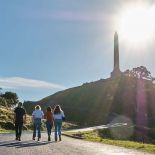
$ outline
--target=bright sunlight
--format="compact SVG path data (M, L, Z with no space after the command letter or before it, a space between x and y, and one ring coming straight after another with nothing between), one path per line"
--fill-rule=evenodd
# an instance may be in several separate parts
M134 6L127 8L122 14L119 19L118 27L118 31L122 38L122 39L127 41L131 43L141 43L148 42L152 39L155 34L155 20L154 22L155 16L155 9L153 8L147 8L143 6Z

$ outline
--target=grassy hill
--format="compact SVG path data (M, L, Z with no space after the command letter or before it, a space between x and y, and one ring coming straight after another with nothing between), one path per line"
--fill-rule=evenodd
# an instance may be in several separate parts
M41 100L32 104L31 102L25 102L25 107L27 107L28 111L31 113L34 107L34 105L39 104L45 110L48 105L53 107L57 104L61 105L61 106L65 113L67 121L76 123L83 126L89 126L93 125L104 124L112 120L115 116L122 115L128 117L134 124L136 120L137 110L137 97L138 91L137 87L138 79L124 76L121 77L105 79L89 83L86 83L81 86L76 87L72 88L56 93ZM150 81L144 79L144 91L146 98L147 105L148 125L150 126L154 126L155 105L154 106L155 96L155 89L154 84Z

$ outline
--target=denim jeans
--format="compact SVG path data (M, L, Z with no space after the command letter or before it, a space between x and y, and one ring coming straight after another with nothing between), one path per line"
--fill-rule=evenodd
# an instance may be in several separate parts
M41 126L41 119L40 118L36 118L35 120L34 118L34 125L33 138L37 137L36 136L36 129L38 132L38 138L41 138L41 134L40 130Z
M57 138L57 135L61 136L61 129L62 123L62 119L56 119L55 122L55 138Z
M48 121L46 123L47 132L48 136L51 136L52 123Z

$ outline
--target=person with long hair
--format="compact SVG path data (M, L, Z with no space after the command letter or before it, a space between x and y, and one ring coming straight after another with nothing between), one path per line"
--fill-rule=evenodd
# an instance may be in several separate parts
M46 111L44 119L45 117L46 121L46 125L48 137L48 141L51 141L51 131L54 124L54 119L52 109L49 105L49 107L47 107L47 111Z
M58 136L59 136L59 141L61 141L61 130L62 122L65 117L64 113L61 108L60 105L56 105L54 109L54 118L55 132L55 141L57 141L58 140Z
M35 108L35 109L32 114L34 123L33 138L33 140L35 140L36 134L36 129L38 132L38 142L40 140L41 136L40 127L41 129L41 120L44 116L44 115L43 111L42 111L40 106L38 104Z

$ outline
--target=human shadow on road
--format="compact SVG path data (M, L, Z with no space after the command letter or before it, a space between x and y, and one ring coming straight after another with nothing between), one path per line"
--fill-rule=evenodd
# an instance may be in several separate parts
M8 143L15 142L15 140L10 140L12 141L9 140L7 141L0 141L0 146L5 143Z
M26 147L32 147L46 145L54 142L41 141L37 142L38 141L24 141L20 142L16 141L12 142L11 140L10 142L8 141L6 142L3 143L3 141L0 145L0 146L11 147L21 148Z

